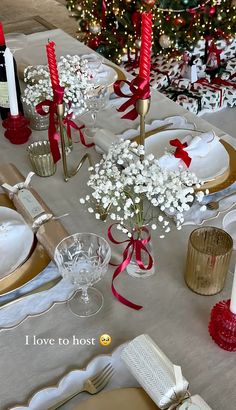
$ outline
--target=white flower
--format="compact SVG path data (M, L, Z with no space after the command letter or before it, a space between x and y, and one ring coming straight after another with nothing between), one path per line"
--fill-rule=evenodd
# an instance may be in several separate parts
M81 204L85 204L85 199L84 198L80 198L80 202Z
M87 184L93 195L84 197L91 207L96 212L97 207L101 206L107 213L113 221L119 222L120 228L124 232L131 230L135 226L150 225L152 229L161 229L166 233L170 232L169 219L174 219L177 229L181 229L181 225L184 221L184 214L190 207L194 200L201 201L203 197L203 192L194 193L194 187L203 185L195 175L184 168L175 172L161 168L158 161L152 154L145 156L145 148L127 140L122 140L117 143L112 145L107 155L104 155L100 162L94 165ZM140 155L144 155L144 159L141 162Z

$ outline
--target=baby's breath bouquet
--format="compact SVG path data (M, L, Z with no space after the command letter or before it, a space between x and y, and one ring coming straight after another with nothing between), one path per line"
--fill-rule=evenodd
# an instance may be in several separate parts
M76 114L80 114L86 110L86 101L89 91L93 89L94 85L92 81L90 81L93 75L87 66L87 62L76 55L72 56L68 55L64 57L60 57L60 61L58 63L58 70L60 81L60 85L65 88L64 95L64 100L66 107L66 113L76 107ZM23 100L26 104L35 106L46 99L51 100L53 99L53 91L51 85L50 75L47 66L41 65L36 66L30 66L25 69L24 76L24 80L26 84L26 87L24 91Z
M145 155L144 147L128 140L112 145L106 156L92 168L90 168L91 173L88 181L88 185L92 191L91 195L81 198L80 202L89 204L88 211L95 214L96 219L107 219L108 217L114 222L118 222L118 228L131 237L133 229L139 230L142 226L148 226L155 230L161 228L160 237L164 237L170 230L169 222L170 217L175 220L177 229L181 229L181 226L184 221L184 212L189 210L195 198L200 202L204 195L202 191L196 193L193 187L200 188L201 184L196 175L186 170L172 171L162 168L153 154ZM144 155L144 160L139 158Z
M114 286L113 281L124 269L133 277L147 277L155 273L155 266L152 252L150 228L154 230L158 229L159 237L163 238L171 229L170 219L174 220L178 230L184 221L184 213L189 210L192 203L196 198L200 203L204 195L202 191L195 193L194 187L200 188L201 184L196 175L186 170L170 171L161 167L159 161L152 154L146 155L144 147L134 142L127 140L112 145L108 153L94 167L90 169L91 173L88 181L88 185L92 192L84 198L79 199L82 204L88 203L88 211L98 219L107 220L109 217L112 223L108 230L108 237L114 244L125 243L126 247L123 253L123 259L116 269L113 275L112 288L113 294L123 303L137 310L142 307L126 299L118 293ZM114 225L129 238L119 241L113 235L113 229Z

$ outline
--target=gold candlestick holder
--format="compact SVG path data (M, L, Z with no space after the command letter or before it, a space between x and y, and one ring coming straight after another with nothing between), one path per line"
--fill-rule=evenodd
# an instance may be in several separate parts
M138 141L139 144L144 146L145 144L145 117L149 110L150 106L150 98L146 99L138 99L135 106L136 110L140 117L140 133ZM142 154L142 156L139 158L142 160L144 159Z
M91 158L91 156L87 153L83 156L74 170L70 171L69 172L67 161L66 151L65 134L65 130L63 122L64 114L65 112L64 105L63 103L57 105L57 113L59 124L61 141L62 159L63 165L64 179L66 183L69 179L77 174L87 159L88 161L90 166L94 165L93 164Z

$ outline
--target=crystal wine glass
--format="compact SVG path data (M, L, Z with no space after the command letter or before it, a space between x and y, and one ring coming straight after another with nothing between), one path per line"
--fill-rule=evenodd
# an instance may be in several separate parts
M57 245L54 257L60 273L63 277L70 281L78 290L73 298L68 301L69 306L72 312L78 316L83 317L91 316L97 313L103 307L103 296L97 289L90 287L100 280L102 276L106 273L111 255L111 250L109 245L105 239L92 233L78 233L65 238Z
M104 109L108 103L109 95L108 87L104 85L99 85L101 86L96 87L88 92L86 103L87 108L90 113L92 118L92 123L90 127L95 128L96 121L97 117L97 113Z

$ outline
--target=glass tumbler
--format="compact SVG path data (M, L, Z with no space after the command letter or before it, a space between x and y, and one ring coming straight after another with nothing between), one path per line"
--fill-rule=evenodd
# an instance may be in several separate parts
M223 230L215 227L202 227L196 229L191 233L189 238L185 274L185 281L189 288L195 292L202 295L213 295L218 293L223 289L229 266L233 245L233 241L230 235Z

